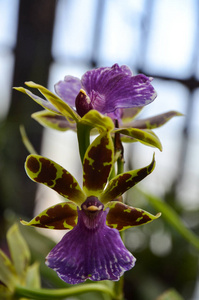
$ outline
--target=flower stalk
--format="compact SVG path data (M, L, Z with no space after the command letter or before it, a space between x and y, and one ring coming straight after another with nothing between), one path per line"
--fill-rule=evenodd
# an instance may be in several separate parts
M117 299L115 294L113 290L104 284L100 283L94 283L92 284L87 284L75 286L69 287L71 288L55 289L43 289L45 288L39 289L32 289L25 287L20 286L16 286L14 296L19 297L24 297L37 300L36 299L40 300L45 299L64 299L64 298L69 296L76 295L89 292L98 292L108 294L113 300Z

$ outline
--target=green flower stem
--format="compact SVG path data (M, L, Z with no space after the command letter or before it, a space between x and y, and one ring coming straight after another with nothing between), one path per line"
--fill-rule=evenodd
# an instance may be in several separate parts
M114 288L115 292L115 298L112 300L121 300L125 299L122 297L124 297L123 293L124 281L124 276L122 276L119 281L115 282L115 290Z
M15 295L13 296L20 297L25 297L31 299L36 299L40 300L44 299L48 300L53 299L63 299L66 297L70 296L84 293L89 292L98 292L105 293L111 296L112 299L117 299L115 296L114 292L110 288L103 284L95 283L91 284L87 284L61 289L31 289L24 287L20 286L16 286L15 291Z
M83 162L84 156L87 149L90 144L90 132L92 128L91 126L86 125L79 122L77 122L77 133L79 148L80 157L83 164Z
M124 161L123 157L120 156L117 161L117 173L118 175L124 172Z
M118 175L124 172L124 168L123 147L120 137L120 135L121 134L117 133L115 135L114 147L115 145L115 153L119 152L119 156L117 160L117 175ZM119 281L115 282L114 288L116 297L115 296L114 300L122 300L123 298L123 297L124 277L122 276ZM123 232L120 232L121 239L124 241L124 236ZM116 125L118 125L117 123Z

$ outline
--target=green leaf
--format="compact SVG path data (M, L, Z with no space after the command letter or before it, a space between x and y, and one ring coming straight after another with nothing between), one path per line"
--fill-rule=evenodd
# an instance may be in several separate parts
M71 120L71 122L67 120L64 116L56 114L53 112L47 110L43 110L32 114L31 117L34 119L43 126L49 128L61 131L72 130L76 130L76 122L75 124L73 120Z
M147 129L143 130L135 128L128 128L124 129L118 129L114 131L117 132L118 132L124 135L124 140L122 137L121 139L125 142L136 142L138 141L148 146L155 147L162 151L162 146L160 141L156 134L152 131ZM129 138L127 139L126 140L126 135Z
M23 125L20 125L20 132L22 139L23 143L27 150L30 154L37 154L37 153L29 139L26 133L26 131Z
M15 269L17 274L22 278L24 277L30 260L30 252L27 244L20 232L17 224L14 224L9 230L7 234L7 240L10 252Z
M174 227L182 236L198 250L199 250L199 237L186 227L178 215L171 206L164 202L159 198L155 196L147 194L142 191L138 190L149 202L155 209L162 212L162 217Z
M28 267L26 275L26 287L35 288L36 288L36 289L41 287L40 276L39 267L39 263L35 262L37 263L35 263Z
M48 208L42 212L34 218L29 222L23 221L22 219L21 223L24 225L32 226L36 227L54 229L72 229L77 223L77 217L78 215L77 210L77 206L72 202L64 202L57 204Z
M180 294L175 290L173 289L171 289L165 292L160 296L156 299L159 300L182 300L185 298L182 298Z
M61 195L66 198L78 204L78 205L85 201L86 197L75 178L67 171L62 167L60 165L49 159L38 155L29 155L26 160L25 167L27 174L33 181L44 184L54 190Z
M106 222L109 227L114 228L120 231L124 230L131 227L145 224L150 222L160 217L160 213L155 216L139 208L130 207L130 206L124 204L124 203L117 201L112 201L108 203L107 203L106 207L109 207L109 211L107 217Z
M87 196L93 195L98 197L106 185L113 163L114 155L114 151L112 139L109 132L102 134L98 136L88 148L85 154L83 165L83 189Z
M13 288L17 279L16 275L15 270L10 260L4 253L0 248L0 281L1 281L11 290L13 290Z
M102 193L99 199L104 204L115 199L116 199L124 193L146 177L147 176L154 170L155 166L155 155L153 155L153 158L151 163L147 166L143 168L130 171L123 173L118 175L112 179L111 179L106 188Z
M133 128L146 129L152 129L157 128L162 126L166 123L172 118L176 116L182 116L184 115L176 111L170 111L168 112L157 115L153 117L147 118L146 119L134 120L131 124L131 125ZM130 127L130 124L129 125Z

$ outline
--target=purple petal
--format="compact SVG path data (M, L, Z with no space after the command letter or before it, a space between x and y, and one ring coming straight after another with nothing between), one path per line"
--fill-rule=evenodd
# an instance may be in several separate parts
M60 278L66 282L71 284L75 284L83 282L87 279L95 281L104 280L110 280L117 281L124 272L132 268L135 263L135 259L131 253L126 249L117 230L110 228L105 224L108 211L103 211L103 204L95 197L89 197L82 205L82 210L78 210L78 224L69 232L61 240L48 255L46 259L46 264L51 268L55 270Z
M75 107L75 100L81 88L81 83L80 79L72 76L65 76L64 81L60 81L56 84L55 85L55 91L60 98L73 107Z
M153 87L150 83L152 79L142 74L136 76L132 76L130 69L126 66L122 66L120 67L116 64L109 68L100 68L92 70L87 72L83 75L81 80L83 87L87 93L91 100L94 109L95 109L102 113L109 113L113 112L118 108L128 108L136 106L143 106L153 101L156 97L156 93Z

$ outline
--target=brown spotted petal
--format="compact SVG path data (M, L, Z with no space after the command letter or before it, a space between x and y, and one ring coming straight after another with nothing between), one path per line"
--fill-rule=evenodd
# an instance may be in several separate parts
M130 171L121 174L113 178L108 184L106 188L99 198L99 200L103 203L107 203L110 201L112 201L120 196L125 192L131 188L147 176L154 170L155 164L155 157L153 154L153 158L151 163L147 166L143 168Z
M77 223L77 206L72 202L63 202L48 208L42 212L34 218L29 222L23 221L22 219L21 223L24 225L32 226L36 227L54 229L72 229Z
M154 220L160 217L161 214L159 213L155 216L139 208L134 208L117 201L112 201L107 204L107 207L109 207L109 212L107 216L106 222L109 227L114 228L120 231L124 230L131 227L145 224Z
M180 116L184 115L176 111L170 111L168 112L154 116L154 117L147 118L145 119L136 120L126 125L129 127L137 128L142 129L152 129L157 128L162 126L166 123L172 118L176 116Z
M85 193L89 196L93 195L96 196L100 195L106 184L113 162L113 156L114 152L112 139L109 131L98 136L89 147L86 152L83 163L83 189Z
M26 160L25 164L25 168L28 176L34 181L46 185L57 192L64 197L80 205L84 201L86 197L75 178L67 171L62 167L53 161L39 155L29 155Z
M115 130L115 132L122 134L121 139L122 141L127 142L136 142L138 141L148 146L155 147L162 151L162 146L160 141L158 137L153 131L148 129L130 128L123 128ZM124 140L123 138L124 136Z
M74 121L69 118L67 120L64 116L56 114L53 112L47 110L43 110L32 114L31 117L37 121L39 123L45 127L50 128L61 131L72 130L76 131L76 123L72 122Z

